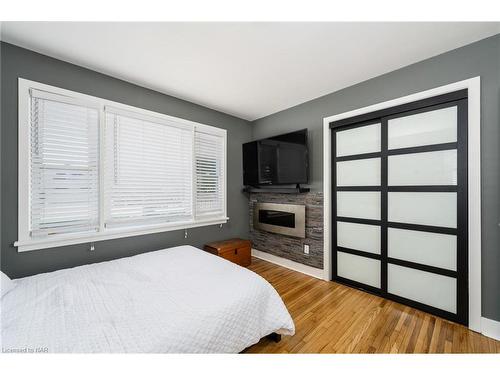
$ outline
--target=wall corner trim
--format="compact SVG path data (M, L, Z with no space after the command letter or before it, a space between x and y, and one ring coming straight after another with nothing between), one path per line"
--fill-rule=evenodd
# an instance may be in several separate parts
M481 326L482 334L485 336L492 338L496 340L500 340L500 321L497 321L483 317L481 319Z
M252 248L252 256L289 269L306 274L319 279L323 279L323 269L319 269L283 258Z

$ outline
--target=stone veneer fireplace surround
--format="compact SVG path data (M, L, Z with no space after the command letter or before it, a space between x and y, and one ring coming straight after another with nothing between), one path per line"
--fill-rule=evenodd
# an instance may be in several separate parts
M254 249L283 258L299 263L319 269L323 269L323 192L310 192L299 194L269 193L249 193L250 237ZM305 205L305 238L298 238L256 229L253 224L255 207L259 203L272 203L298 205ZM304 245L309 245L309 254L304 254Z

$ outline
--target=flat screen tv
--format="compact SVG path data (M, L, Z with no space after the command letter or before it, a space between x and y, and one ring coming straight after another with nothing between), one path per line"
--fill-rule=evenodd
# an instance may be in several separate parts
M257 187L261 186L295 184L308 184L309 174L308 147L308 136L307 129L302 130L293 132L251 142L243 144L243 173L244 185Z

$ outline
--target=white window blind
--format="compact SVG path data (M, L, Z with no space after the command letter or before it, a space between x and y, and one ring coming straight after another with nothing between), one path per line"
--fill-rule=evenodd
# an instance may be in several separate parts
M179 222L193 220L193 176L192 172L193 150L193 127L184 127L158 119L125 112L106 107L106 117L105 136L106 140L105 183L105 224L107 228L111 227L172 222Z
M89 231L97 231L99 222L98 213L99 200L98 187L99 182L98 169L98 109L65 97L34 90L31 91L30 152L30 169L31 173L30 184L30 237L36 238L59 234Z
M18 240L13 244L21 251L26 251L100 241L224 223L228 220L226 216L226 131L215 127L27 80L20 78L19 82L18 159Z
M196 192L196 217L219 216L223 214L225 205L224 202L225 189L224 184L224 168L225 164L224 157L224 138L219 135L200 132L195 132L195 170Z

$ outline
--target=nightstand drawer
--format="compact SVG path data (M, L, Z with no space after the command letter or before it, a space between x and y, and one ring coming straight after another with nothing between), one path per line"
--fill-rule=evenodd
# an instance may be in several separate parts
M241 248L237 248L229 250L227 250L221 253L220 256L232 262L240 265L245 267L251 264L251 251L249 247L245 247Z
M251 265L251 245L250 241L246 240L238 239L233 239L224 241L216 242L205 245L204 250L221 257L234 263L245 267Z

